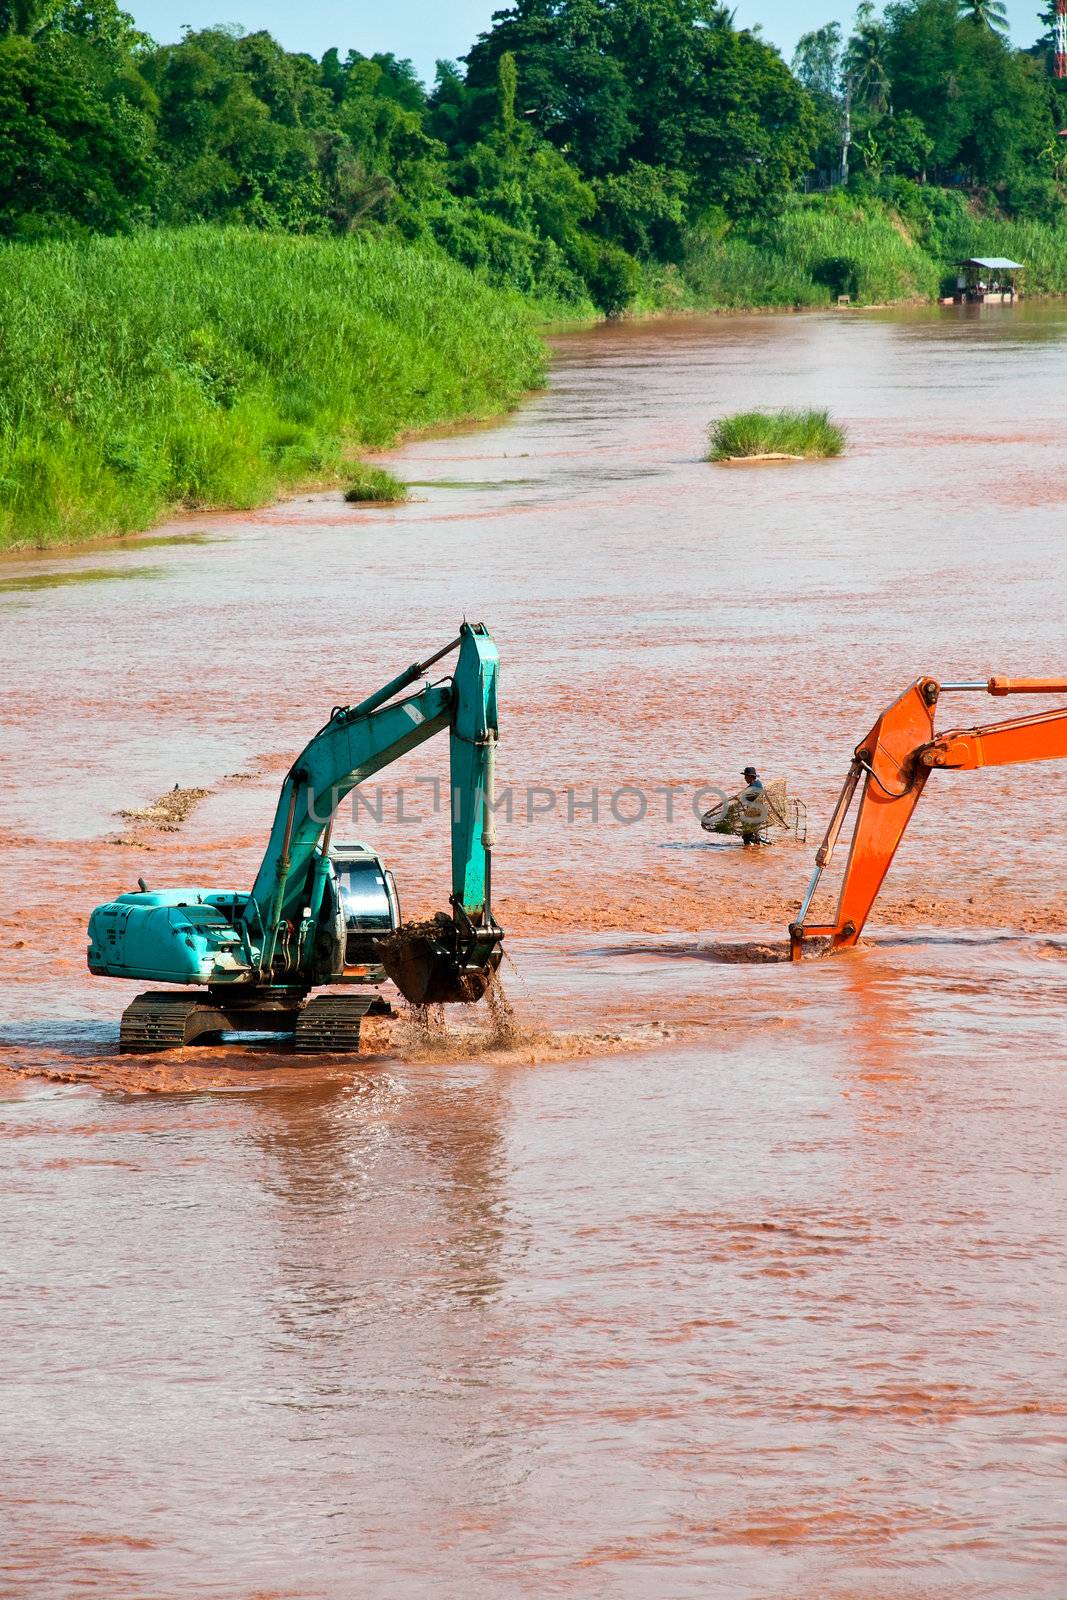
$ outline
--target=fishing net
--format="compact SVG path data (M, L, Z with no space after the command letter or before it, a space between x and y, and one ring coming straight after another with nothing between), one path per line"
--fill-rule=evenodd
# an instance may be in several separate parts
M789 795L787 781L780 778L765 785L762 793L750 800L737 795L704 814L701 820L702 829L712 833L757 836L766 843L774 837L789 836L802 843L807 838L807 811L803 802Z

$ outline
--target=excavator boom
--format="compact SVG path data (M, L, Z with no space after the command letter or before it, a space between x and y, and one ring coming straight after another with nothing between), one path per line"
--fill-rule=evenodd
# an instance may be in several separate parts
M957 729L935 736L933 717L942 694L950 692L984 692L994 696L1067 693L1067 680L991 678L987 680L940 684L928 676L916 681L882 713L854 754L849 774L816 859L816 868L800 910L789 930L792 960L801 960L806 946L819 941L831 951L855 946L933 770L974 770L978 767L1067 758L1067 708L1040 712L994 724ZM835 918L832 924L808 925L807 915L825 868L829 865L857 789L860 800Z
M417 663L355 707L338 707L296 760L282 787L268 844L242 916L250 938L260 940L260 977L277 976L279 931L315 917L321 893L315 877L329 865L318 846L338 807L353 788L446 728L450 733L452 904L464 918L480 923L487 910L491 830L485 829L487 799L492 806L495 744L497 736L497 650L485 626L465 623L458 639L425 662ZM426 684L420 692L399 701L392 699L457 644L460 653L452 678L443 684Z
M970 770L991 766L1067 758L1067 707L1051 713L1040 713L987 726L956 730L938 736L920 755L921 762L929 769Z

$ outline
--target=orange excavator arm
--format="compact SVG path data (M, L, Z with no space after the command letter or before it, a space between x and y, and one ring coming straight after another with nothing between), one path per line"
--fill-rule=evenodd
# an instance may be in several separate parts
M994 724L934 734L933 717L943 692L979 691L995 696L1067 692L1067 680L993 678L980 682L941 684L927 676L916 681L882 713L855 752L846 782L817 855L815 871L796 921L789 926L792 960L801 960L806 942L827 941L830 951L855 946L930 775L934 769L971 770L984 766L1067 758L1067 707ZM823 872L831 861L857 790L860 801L834 924L808 926L805 920Z

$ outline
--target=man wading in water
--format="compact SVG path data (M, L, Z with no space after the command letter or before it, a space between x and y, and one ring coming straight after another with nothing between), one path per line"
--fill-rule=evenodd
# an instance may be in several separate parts
M764 786L755 767L747 766L743 773L747 786L738 796L741 808L741 836L743 847L756 846L760 844L760 828L766 824L766 806L764 800Z

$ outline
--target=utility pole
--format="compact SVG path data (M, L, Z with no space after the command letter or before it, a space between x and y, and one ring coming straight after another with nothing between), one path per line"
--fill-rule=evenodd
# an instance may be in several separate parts
M1056 0L1055 39L1055 65L1054 72L1057 79L1067 79L1067 0Z
M842 187L847 187L849 179L849 157L852 140L851 127L851 98L852 94L851 81L846 79L845 88L844 113L842 137L842 146L840 172L840 182ZM1063 4L1067 9L1067 0L1057 0L1057 4Z

